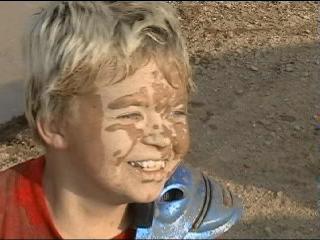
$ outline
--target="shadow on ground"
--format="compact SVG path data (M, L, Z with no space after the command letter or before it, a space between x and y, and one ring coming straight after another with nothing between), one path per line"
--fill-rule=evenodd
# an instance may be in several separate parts
M288 46L270 49L259 49L244 53L234 52L215 57L207 53L200 53L190 59L194 62L195 80L198 86L198 92L191 101L190 108L190 125L192 137L192 149L187 157L188 162L205 170L211 175L246 186L254 186L272 191L276 193L280 191L290 198L306 207L315 209L315 177L320 174L319 141L315 127L314 114L320 111L319 63L319 46L315 43L296 46ZM277 226L277 222L273 218L271 226ZM300 219L290 219L298 223ZM261 219L263 227L267 225ZM258 224L261 220L257 220L254 224Z

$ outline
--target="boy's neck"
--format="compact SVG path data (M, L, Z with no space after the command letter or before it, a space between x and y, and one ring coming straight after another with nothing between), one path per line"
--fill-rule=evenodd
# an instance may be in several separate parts
M66 183L70 177L64 178L65 174L70 176L71 172L65 170L69 168L66 165L62 170L57 163L54 167L50 165L51 160L55 161L56 159L50 159L51 156L46 155L46 161L43 179L43 187L46 200L50 215L55 226L62 238L101 238L111 238L119 234L129 228L131 216L127 209L128 204L117 204L111 203L100 198L95 198L91 196L86 196L86 190L84 189L84 194L82 195L66 186L70 186L70 183ZM78 182L78 189L81 188L81 182ZM58 170L59 174L55 174Z

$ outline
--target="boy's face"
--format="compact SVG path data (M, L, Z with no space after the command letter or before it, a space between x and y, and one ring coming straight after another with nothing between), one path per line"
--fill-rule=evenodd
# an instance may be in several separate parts
M77 117L73 119L67 130L68 151L71 151L73 171L83 176L83 181L92 183L103 191L112 199L119 202L149 202L157 198L165 182L188 151L189 143L189 132L186 114L187 100L188 95L184 87L173 88L163 76L155 63L151 60L147 65L136 71L133 75L122 81L110 86L98 88L98 92L90 96L82 96L78 98L76 107Z

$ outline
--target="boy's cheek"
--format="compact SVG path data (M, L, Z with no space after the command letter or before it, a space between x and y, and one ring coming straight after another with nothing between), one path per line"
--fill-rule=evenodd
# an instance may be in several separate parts
M104 131L102 137L103 135L103 145L105 154L107 155L109 159L113 159L117 163L123 156L127 154L130 149L132 148L133 141L134 140L130 138L128 133L124 130L119 129L119 130L112 132L108 131Z
M190 141L189 128L187 123L181 123L183 122L174 124L175 137L173 139L173 148L174 152L182 158L188 151L190 145Z

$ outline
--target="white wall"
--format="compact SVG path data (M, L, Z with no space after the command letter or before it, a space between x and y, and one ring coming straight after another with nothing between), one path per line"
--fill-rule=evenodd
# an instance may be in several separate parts
M25 2L21 1L19 2L0 2L0 124L9 120L14 116L22 115L24 110L23 104L24 72L24 65L22 61L22 36L25 28L26 20L35 12L40 8L38 7L42 5L46 2Z

